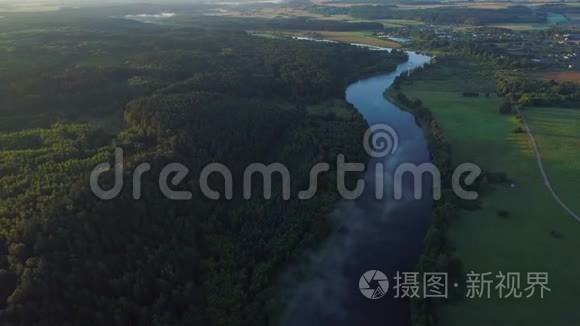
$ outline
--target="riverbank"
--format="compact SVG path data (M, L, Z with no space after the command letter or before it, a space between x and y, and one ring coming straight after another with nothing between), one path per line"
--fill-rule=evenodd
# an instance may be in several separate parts
M399 141L399 147L395 155L372 159L366 163L365 191L359 199L352 201L343 201L336 207L335 216L340 225L339 230L326 242L321 250L311 254L303 265L303 275L308 275L308 279L288 285L289 299L283 325L318 325L322 324L347 325L385 323L395 325L411 325L409 300L394 298L390 294L379 300L370 300L362 296L358 286L361 275L370 270L380 270L393 280L397 272L413 271L423 250L423 240L431 222L432 195L428 194L421 200L410 198L394 201L392 196L393 182L388 176L393 174L393 170L401 161L419 163L430 162L430 155L423 131L411 114L400 109L383 97L383 92L399 75L429 62L431 57L408 51L409 60L398 65L396 71L375 76L355 82L346 89L346 100L353 105L370 125L388 124L396 130ZM385 197L379 199L374 195L376 178L374 165L380 163L386 168L384 182ZM411 183L403 185L406 190L412 187ZM424 188L431 189L430 185Z
M376 47L380 47L392 49L396 49L401 47L400 43L384 38L380 38L373 35L371 31L305 31L269 31L249 32L253 35L263 37L293 38L308 39L315 39L324 42L331 42L362 45Z
M454 201L448 194L453 194L449 180L452 173L451 152L450 145L444 138L442 129L434 118L431 110L423 105L420 100L410 100L406 95L395 88L399 89L400 81L395 81L394 86L385 91L384 96L400 108L413 114L424 131L433 162L440 172L443 180L442 185L442 198L434 202L432 207L433 215L431 226L424 240L424 249L416 269L419 273L430 272L441 272L449 275L448 284L461 283L461 261L454 253L453 246L448 235L450 225L456 218L457 207L455 206ZM428 299L419 298L412 301L411 309L412 325L417 326L425 326L436 325L439 318L437 311L438 307L443 301L438 299ZM458 290L452 290L450 297L459 297Z
M448 230L448 236L455 249L455 255L461 259L464 272L474 271L478 273L489 272L496 276L499 271L521 273L522 289L526 286L526 272L548 272L551 291L543 298L501 299L494 291L489 299L465 299L449 304L441 304L436 307L440 325L512 325L518 323L529 325L568 325L580 319L580 313L573 307L580 293L580 286L575 279L580 268L576 250L580 245L580 232L577 224L554 201L544 185L536 164L532 149L525 133L515 133L520 124L513 116L500 115L498 110L502 100L494 94L495 86L493 80L481 74L486 68L475 61L456 59L452 61L444 60L400 83L400 91L412 100L420 99L431 111L450 147L452 164L474 162L487 171L505 174L511 182L503 184L495 184L483 193L480 205L471 209L459 209ZM569 116L547 109L530 108L530 114L536 119L532 123L541 128L540 137L545 138L543 154L551 169L547 172L567 180L571 177L561 169L570 166L570 159L571 147L567 150L557 150L549 144L556 144L553 134L561 135L556 142L566 146L574 140L568 136L562 143L563 131L571 131ZM479 93L478 97L464 97L463 92Z

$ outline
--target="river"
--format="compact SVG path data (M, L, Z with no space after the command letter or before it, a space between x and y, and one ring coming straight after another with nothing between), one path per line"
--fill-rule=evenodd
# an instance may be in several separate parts
M409 300L395 299L393 287L396 272L413 272L423 249L423 240L430 224L432 204L431 181L425 179L423 189L428 189L421 200L415 200L407 193L412 191L412 184L404 184L403 200L394 200L392 194L393 184L392 177L394 169L401 163L408 162L418 164L431 161L423 131L410 113L403 111L385 99L383 93L393 82L396 76L428 63L432 57L408 51L409 60L399 65L396 71L361 80L350 85L346 90L346 98L364 117L370 125L387 124L396 131L399 143L397 151L383 158L372 158L367 166L365 195L355 201L345 201L337 207L336 215L341 224L339 230L320 251L309 256L307 272L308 279L289 290L287 308L281 323L292 326L325 325L368 325L377 324L393 326L406 326L411 324ZM376 300L366 299L359 290L359 279L367 270L379 270L386 274L390 282L390 289L384 297ZM385 195L383 200L375 200L375 164L381 162L385 167ZM370 287L377 287L372 281Z

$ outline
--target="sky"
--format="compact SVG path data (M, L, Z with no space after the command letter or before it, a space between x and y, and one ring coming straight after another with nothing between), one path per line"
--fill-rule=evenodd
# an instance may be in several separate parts
M42 5L46 4L55 5L83 4L90 3L106 4L107 3L157 3L161 4L172 3L208 3L231 2L271 2L273 1L261 0L191 0L0 0L0 4L21 5L26 4L31 5L35 4Z
M227 3L231 4L236 3L267 2L282 2L286 0L0 0L0 11L7 12L56 10L61 7L90 6L94 5L103 6L119 4L143 4L147 3L152 4L189 4L210 3L214 4L223 3Z

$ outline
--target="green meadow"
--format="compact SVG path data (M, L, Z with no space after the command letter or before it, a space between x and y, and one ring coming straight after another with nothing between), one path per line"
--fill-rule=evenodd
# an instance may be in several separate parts
M496 97L493 77L485 73L486 67L473 62L455 60L436 64L401 85L401 91L412 99L418 98L431 109L451 146L454 163L475 162L487 171L506 173L511 182L498 185L482 194L482 209L459 212L460 217L452 222L450 237L464 266L464 272L491 272L493 277L500 272L520 272L522 277L521 290L527 286L527 272L548 272L550 290L542 300L537 294L531 298L500 299L492 285L491 298L472 299L466 298L458 302L440 305L441 325L453 326L476 325L573 325L580 317L578 306L580 291L577 272L580 268L580 223L569 216L555 201L544 185L527 135L513 132L520 124L516 118L499 114L498 108L503 99ZM557 192L576 211L580 210L580 204L577 199L579 186L571 181L578 175L580 158L579 120L580 112L555 108L530 108L525 111L532 128L536 133L547 171ZM481 93L479 97L463 97L465 91Z
M534 135L542 156L543 156L543 163L554 188L557 193L568 206L576 213L580 212L580 202L578 198L580 187L576 180L580 170L580 110L576 110L564 108L529 108L524 111L526 120Z

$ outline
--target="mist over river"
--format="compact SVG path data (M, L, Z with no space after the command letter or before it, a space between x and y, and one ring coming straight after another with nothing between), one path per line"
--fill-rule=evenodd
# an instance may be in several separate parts
M404 179L403 200L393 200L393 173L398 164L408 162L418 164L431 161L423 131L410 113L403 111L383 97L383 93L393 82L396 76L429 63L432 57L408 51L409 60L399 65L396 71L361 80L350 85L346 90L346 98L364 117L370 126L378 124L387 124L396 131L399 143L396 152L381 158L372 158L367 166L365 194L356 201L344 201L338 205L336 213L341 223L339 231L327 241L321 250L309 256L306 269L308 278L284 292L287 308L281 324L291 326L322 325L374 325L405 326L411 324L409 300L403 299L394 299L393 283L396 272L414 272L422 251L424 238L430 224L432 203L431 180L424 179L423 189L427 189L420 201L412 198L412 180ZM386 274L392 286L383 298L375 300L368 299L362 295L359 289L359 278L368 270L379 270ZM384 198L380 200L375 199L375 166L378 162L384 164ZM371 282L370 287L377 286Z

